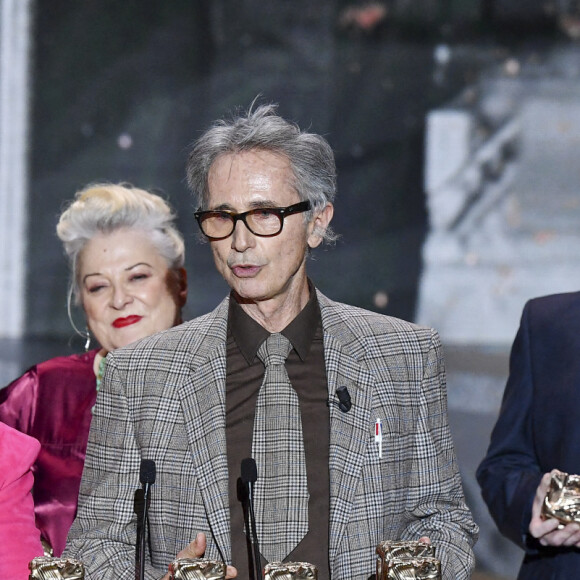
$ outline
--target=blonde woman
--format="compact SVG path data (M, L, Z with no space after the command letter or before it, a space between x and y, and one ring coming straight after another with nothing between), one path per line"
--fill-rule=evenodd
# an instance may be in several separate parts
M34 495L36 523L41 532L43 541L58 557L64 549L67 534L76 513L78 495L91 418L108 352L181 323L181 310L186 300L187 282L184 267L184 242L174 223L175 216L166 202L158 196L141 189L125 185L100 184L90 186L77 193L74 200L60 216L57 231L69 260L71 273L69 304L73 298L84 310L87 327L98 343L97 347L82 354L55 358L36 365L0 392L0 421L39 440L42 447L33 469L35 474Z

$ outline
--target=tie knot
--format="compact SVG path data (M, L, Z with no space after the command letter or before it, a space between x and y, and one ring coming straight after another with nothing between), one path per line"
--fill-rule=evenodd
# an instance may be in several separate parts
M259 347L257 355L264 364L265 366L276 365L284 365L286 359L292 348L290 341L283 335L279 333L273 333Z

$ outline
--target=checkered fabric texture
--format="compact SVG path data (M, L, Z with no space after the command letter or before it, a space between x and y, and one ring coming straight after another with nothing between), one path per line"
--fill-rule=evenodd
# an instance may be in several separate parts
M269 562L281 561L292 552L308 531L308 489L301 417L298 396L291 384L285 366L285 361L292 348L290 341L280 333L273 333L258 349L258 357L265 365L265 374L257 399L254 425L252 451L258 470L258 477L254 490L254 507L256 515L256 525L261 553Z
M87 580L134 580L136 517L134 511L134 493L139 487L139 467L142 458L155 460L158 478L152 489L150 512L150 544L146 556L146 580L160 580L177 553L203 531L207 538L206 558L231 561L227 453L225 431L226 348L228 307L227 298L213 312L110 353L102 386L94 410L80 494L78 514L68 537L65 555L84 561ZM472 548L478 530L466 506L447 421L444 364L438 334L431 329L332 301L318 293L323 329L329 400L336 400L336 389L344 384L353 398L351 411L343 414L334 403L329 406L330 420L329 476L330 480L329 558L332 580L366 580L375 572L375 546L382 540L430 538L442 562L442 580L468 580L474 565ZM383 458L379 458L374 437L374 422L378 416L383 420Z

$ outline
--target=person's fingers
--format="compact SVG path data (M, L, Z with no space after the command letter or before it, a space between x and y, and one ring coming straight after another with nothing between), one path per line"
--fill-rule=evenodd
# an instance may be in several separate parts
M550 472L544 474L536 491L532 507L532 517L536 516L540 516L541 512L541 507L543 503L549 488L552 473Z
M552 518L544 519L539 516L533 516L530 522L529 529L530 534L535 538L538 539L542 538L551 533L557 530L559 526L559 522Z
M550 485L552 474L559 471L555 469L550 472L544 474L537 488L532 505L532 514L528 530L532 536L539 539L552 532L558 527L558 522L548 518L546 519L542 514L542 506Z
M204 556L207 545L206 535L200 531L194 540L176 555L178 559L187 558L200 558ZM232 566L227 566L226 571L226 580L237 578L237 569ZM169 573L164 576L162 580L170 580L170 575Z
M203 556L205 552L206 546L206 538L204 533L199 532L194 540L187 546L177 554L177 559L188 558L198 558ZM170 580L170 574L169 571L161 580Z
M574 522L563 526L555 520L546 520L551 523L556 522L556 528L551 531L548 531L540 536L538 536L540 544L544 546L571 546L576 544L580 539L580 526Z
M192 542L177 554L177 558L199 558L203 556L205 552L207 543L205 533L199 532L196 537L194 541Z
M580 526L574 522L570 524L566 525L562 531L565 535L561 545L568 546L572 546L580 541Z

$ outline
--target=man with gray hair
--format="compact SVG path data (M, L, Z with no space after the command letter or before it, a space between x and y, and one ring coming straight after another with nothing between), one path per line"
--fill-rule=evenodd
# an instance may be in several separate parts
M306 275L306 262L311 250L335 236L330 228L336 185L335 159L327 141L279 117L274 106L261 106L242 115L215 123L193 146L187 166L188 183L200 199L196 219L212 250L217 268L231 288L230 294L213 312L108 355L107 368L94 413L77 518L69 539L67 555L83 559L89 579L114 579L131 575L122 573L134 560L136 524L132 496L139 483L139 461L152 459L158 468L150 508L150 545L145 577L158 580L174 557L202 557L226 561L230 578L255 563L252 547L258 544L262 561L307 561L317 566L320 580L365 580L375 572L375 548L381 540L421 540L435 545L445 579L469 579L474 563L472 549L478 532L464 499L447 420L444 366L438 334L433 330L336 302L319 292ZM257 538L248 525L248 490L255 510ZM256 468L245 473L240 464L246 457Z

